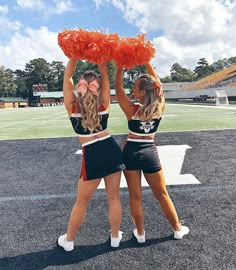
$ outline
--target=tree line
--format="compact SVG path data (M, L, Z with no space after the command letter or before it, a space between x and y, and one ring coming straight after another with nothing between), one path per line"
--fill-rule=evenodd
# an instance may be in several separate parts
M0 66L0 97L21 97L29 100L33 98L33 85L47 85L48 91L62 91L63 80L63 76L65 68L63 62L57 61L48 62L42 58L34 59L27 63L24 70L18 69L14 71L13 70L4 68L4 66ZM170 75L163 78L161 78L162 82L192 82L224 69L236 63L236 56L219 60L210 65L205 58L200 58L194 70L187 69L176 63L173 64L170 70ZM145 66L139 66L125 71L124 87L128 88L132 88L132 83L135 76L145 72ZM89 69L98 72L98 65L86 61L79 60L73 79L77 82L78 79L84 71ZM111 88L114 88L114 82L115 64L109 61L108 65L109 77L111 85Z

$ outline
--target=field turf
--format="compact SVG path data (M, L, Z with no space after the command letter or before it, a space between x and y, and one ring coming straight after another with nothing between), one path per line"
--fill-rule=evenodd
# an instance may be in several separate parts
M68 119L68 116L64 107L65 106L59 106L55 107L22 108L18 109L4 109L0 110L0 140L13 139L49 138L74 136L74 132ZM184 105L180 104L167 104L158 132L175 131L185 131L208 130L229 129L236 128L236 107L234 106L225 107ZM127 133L127 122L125 117L118 104L111 104L108 126L109 129L112 134L123 134Z

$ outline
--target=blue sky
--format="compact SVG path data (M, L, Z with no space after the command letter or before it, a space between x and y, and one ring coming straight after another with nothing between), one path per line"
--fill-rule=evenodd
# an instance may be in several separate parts
M120 32L125 35L132 35L139 31L136 26L126 22L122 17L122 13L112 5L108 5L96 6L96 2L83 0L79 1L59 1L66 3L72 3L61 11L56 11L56 1L40 1L45 3L45 7L40 8L36 6L31 8L26 6L27 5L21 7L17 5L17 1L0 1L3 4L8 5L8 17L10 21L19 21L22 25L31 27L36 29L43 25L48 27L49 31L62 31L65 27L69 29L79 27L90 30L94 29L99 30L105 28L109 28L111 32ZM33 3L34 1L27 1ZM27 2L26 0L21 2Z
M180 0L81 0L74 1L69 0L0 0L0 65L12 69L24 69L26 63L33 59L41 57L50 62L54 60L66 63L67 59L57 44L57 34L65 29L82 28L89 30L109 30L110 34L116 32L121 36L135 36L140 33L145 33L147 39L153 43L157 52L152 61L161 76L169 75L171 66L177 62L186 68L193 69L197 64L198 58L205 57L210 64L220 59L236 56L236 39L235 35L236 29L236 5L234 0L200 0L196 1Z

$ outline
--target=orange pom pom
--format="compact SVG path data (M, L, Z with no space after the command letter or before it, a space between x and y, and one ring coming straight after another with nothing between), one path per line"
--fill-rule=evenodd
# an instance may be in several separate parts
M117 49L116 48L118 44L117 42L119 39L118 34L105 34L101 32L97 31L89 31L81 29L76 29L72 30L66 30L58 34L58 43L65 55L69 58L73 58L78 59L76 58L87 60L91 62L98 63L103 63L112 60L113 51Z
M138 35L134 38L127 37L120 40L118 49L115 55L114 54L114 59L115 61L117 66L124 67L129 69L137 65L141 65L147 63L155 54L155 49L151 43L149 42L151 41L145 41L145 36L143 33L142 35Z
M137 65L141 65L147 63L155 54L155 49L149 41L145 41L145 34L139 35L133 38L129 37L119 38L118 34L105 34L101 32L97 31L89 31L85 30L78 28L80 29L66 30L58 34L58 43L65 55L69 58L85 60L96 63L102 63L114 60L117 66L125 67L129 69Z

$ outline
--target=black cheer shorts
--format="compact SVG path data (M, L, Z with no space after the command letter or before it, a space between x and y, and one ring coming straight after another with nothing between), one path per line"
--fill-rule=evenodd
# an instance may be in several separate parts
M162 169L159 158L157 149L155 143L151 141L150 142L130 141L128 140L124 146L123 151L123 155L124 161L126 168L126 170L142 170L144 174L145 173L154 173L159 171Z
M84 181L102 178L116 172L121 171L125 169L125 165L124 164L121 150L119 146L113 138L109 136L109 137L84 146L82 148L82 166L81 170L80 177L82 177Z

